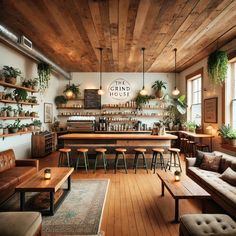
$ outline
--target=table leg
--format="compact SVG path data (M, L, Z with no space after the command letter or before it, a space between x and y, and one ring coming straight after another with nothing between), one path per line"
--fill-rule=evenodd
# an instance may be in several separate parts
M175 199L175 222L178 223L179 221L179 199Z
M72 190L71 189L71 176L69 176L68 179L68 191Z
M25 192L20 192L20 210L23 211L24 211L25 203Z
M164 183L165 182L161 181L161 196L164 196Z
M212 153L213 147L212 136L210 139L210 150Z
M54 192L50 192L50 214L53 215L54 215Z

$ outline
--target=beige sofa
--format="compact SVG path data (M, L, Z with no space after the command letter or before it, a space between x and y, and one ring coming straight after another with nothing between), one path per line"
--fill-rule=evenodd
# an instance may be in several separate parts
M208 171L199 168L196 164L196 158L186 158L186 172L188 176L201 186L208 192L211 194L212 199L226 211L230 215L235 218L236 216L236 187L218 177L220 177L221 173L225 171L229 166L236 172L236 156L231 156L221 152L215 151L215 155L222 155L222 158L220 164L219 172Z

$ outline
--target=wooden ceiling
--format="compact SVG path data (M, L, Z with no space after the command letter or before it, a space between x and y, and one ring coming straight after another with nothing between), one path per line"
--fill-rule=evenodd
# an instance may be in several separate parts
M177 47L177 71L181 71L205 57L212 51L236 38L236 0L87 0L0 0L0 22L15 32L27 36L40 51L64 69L68 71L76 71L91 72L99 70L99 52L98 47L103 47L104 71L113 72L134 72L142 70L142 63L141 48L145 46L145 70L151 72L172 72L174 68L174 48Z

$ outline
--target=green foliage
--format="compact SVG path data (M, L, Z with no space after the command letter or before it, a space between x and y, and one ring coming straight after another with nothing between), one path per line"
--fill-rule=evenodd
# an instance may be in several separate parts
M3 66L3 74L5 78L11 78L11 77L15 78L20 75L21 75L21 71L19 69L7 66Z
M143 108L141 107L150 101L148 100L154 99L155 97L151 95L142 95L138 94L136 98L136 102L137 108Z
M32 126L33 125L37 127L41 127L42 126L42 122L39 120L35 120L32 122Z
M70 84L72 85L66 85L66 88L63 93L66 93L68 91L72 91L72 93L76 96L77 96L81 93L80 92L79 86L81 85L77 85L77 86L74 84Z
M13 95L16 101L25 100L26 100L28 95L26 90L22 89L16 89L13 91Z
M58 96L56 96L55 99L55 103L58 105L62 104L66 104L68 101L66 97L62 95Z
M13 124L9 124L8 127L9 128L13 129L20 128L20 121L18 118Z
M40 90L43 91L47 88L48 88L48 84L50 79L51 71L51 66L46 63L42 62L38 64L38 68L39 84Z
M167 82L165 82L157 80L157 82L156 80L152 86L153 89L157 91L163 89L161 88L166 89Z
M222 85L223 84L225 80L227 75L227 71L228 57L226 52L222 51L215 51L209 55L208 60L208 73L209 77L213 84L218 84Z
M221 138L236 139L236 130L231 129L233 128L228 124L228 125L223 124L218 130L219 134L219 136L223 137Z
M197 125L195 121L186 121L184 124L185 127L191 131L194 131L197 127Z

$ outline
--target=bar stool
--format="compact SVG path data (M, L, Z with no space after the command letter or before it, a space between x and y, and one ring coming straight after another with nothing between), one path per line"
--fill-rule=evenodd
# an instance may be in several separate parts
M58 167L64 166L63 163L64 165L65 161L67 162L67 166L70 167L70 159L69 154L71 151L71 149L69 148L61 148L63 149L59 149L60 154L59 157Z
M78 156L76 162L75 169L77 170L78 167L85 167L86 172L88 172L89 167L88 154L88 149L86 148L79 148L78 150L77 148ZM82 156L84 160L84 165L80 166L79 165L80 156Z
M146 164L146 159L145 155L146 149L142 148L135 148L134 151L135 151L135 155L133 167L135 169L135 173L136 175L137 168L141 167L146 168L147 173L148 173L147 162ZM143 160L143 164L142 166L138 166L138 161L139 155L141 155Z
M195 146L196 148L196 152L198 150L203 151L210 152L210 150L209 145L201 143L197 143Z
M163 167L165 170L164 160L163 156L164 150L163 148L153 148L152 151L153 151L153 155L151 163L151 171L153 167L154 168L154 172L153 172L155 175L155 170L158 164L160 164L162 170ZM158 154L160 158L160 162L157 162L157 156Z
M168 150L170 153L170 158L167 163L165 170L169 167L169 170L171 170L171 167L179 167L181 172L182 172L182 168L181 166L179 152L180 154L180 149L174 148L168 148ZM176 161L176 156L177 158L178 164ZM174 160L173 161L172 159L172 155L173 157ZM173 162L174 161L174 164Z
M122 155L123 159L123 166L125 169L126 175L127 173L127 167L125 153L127 150L124 148L117 148L115 149L116 153L115 160L115 164L114 168L115 172L116 173L118 165L119 156Z
M191 157L193 157L195 153L195 146L196 142L190 140L188 141L187 142L187 149L186 156Z
M99 156L101 156L103 161L103 165L105 173L106 173L107 169L107 162L105 154L105 152L108 150L104 148L98 148L94 150L96 151L96 157L95 161L94 172L95 173L97 167L97 163Z
M183 137L181 138L180 139L180 148L181 152L185 154L186 156L187 148L187 141L189 141L188 138Z

